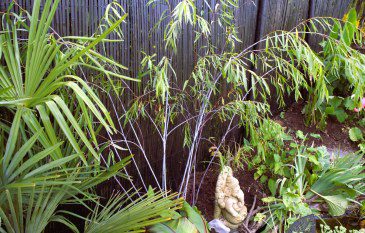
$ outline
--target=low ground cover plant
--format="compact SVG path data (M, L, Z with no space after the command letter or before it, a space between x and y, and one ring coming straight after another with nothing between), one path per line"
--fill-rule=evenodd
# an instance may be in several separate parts
M364 118L363 120L359 122L359 127L356 127L356 126L349 129L349 137L351 141L358 144L358 146L359 150L363 153L365 153L365 144L364 131L363 129L365 125Z
M291 224L299 218L305 216L312 214L319 214L326 212L333 216L340 216L344 214L350 203L354 201L364 190L364 163L362 157L355 154L342 157L337 159L330 163L328 158L320 163L322 169L314 172L310 167L313 165L307 156L300 153L296 156L293 171L296 174L291 178L286 178L280 179L277 183L277 198L275 196L266 198L262 201L269 203L266 213L270 216L268 220L268 228L276 228L279 230L287 229Z
M364 161L360 152L346 155L339 157L335 154L330 154L325 146L317 147L307 143L308 137L319 138L317 134L306 135L301 131L296 131L293 137L288 134L282 126L272 120L263 120L267 122L262 125L265 129L258 128L259 137L255 144L249 143L246 139L244 145L237 150L240 158L248 165L247 169L255 169L254 178L265 184L267 196L261 200L268 206L256 209L256 214L251 216L251 222L266 222L265 233L274 230L284 233L297 219L313 214L319 216L325 213L335 216L342 216L351 205L359 209L361 204L355 200L362 195L364 188ZM224 152L219 154L225 161L230 160L229 153ZM232 163L234 167L244 173L247 171Z
M290 177L290 167L287 165L292 163L299 150L302 154L308 154L313 162L317 162L318 158L321 158L327 156L326 148L310 146L305 145L307 137L318 138L319 134L304 135L302 131L296 131L294 138L278 123L270 119L265 119L262 124L257 129L257 133L258 137L253 138L249 141L245 139L242 147L245 152L246 150L245 156L241 156L243 160L247 163L249 169L256 169L254 178L259 179L263 183L269 182L269 186L279 177Z

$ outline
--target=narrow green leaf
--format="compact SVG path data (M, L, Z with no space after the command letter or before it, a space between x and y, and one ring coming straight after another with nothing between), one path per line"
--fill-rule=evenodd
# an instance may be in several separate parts
M18 137L20 122L23 110L24 109L20 108L16 111L14 118L10 132L6 146L5 152L3 160L3 170L7 170L6 169L8 166L14 151Z
M46 104L52 113L58 123L60 127L71 144L76 152L80 157L84 164L86 165L88 164L83 152L81 150L72 132L64 118L64 117L58 108L56 104L52 101L47 101Z

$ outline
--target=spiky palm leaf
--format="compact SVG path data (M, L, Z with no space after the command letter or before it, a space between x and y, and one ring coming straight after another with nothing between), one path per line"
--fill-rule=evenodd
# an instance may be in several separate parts
M45 0L43 11L40 12L41 0L34 0L32 13L29 18L30 26L24 25L23 17L13 17L9 13L3 23L4 31L0 31L0 59L5 62L0 65L0 107L6 108L14 117L11 127L7 121L0 122L0 209L0 232L33 233L43 232L50 221L54 221L66 224L73 232L78 232L77 227L64 216L68 211L57 210L60 205L66 203L80 204L91 210L84 201L89 200L100 206L97 197L89 191L95 186L115 175L129 162L130 156L103 169L100 162L101 152L104 148L99 148L96 136L102 126L111 134L115 129L108 112L100 100L86 82L75 74L74 67L81 65L94 69L109 77L128 78L105 69L100 63L107 63L123 69L124 67L91 49L109 35L125 19L126 15L119 18L96 38L81 38L90 44L80 44L68 42L59 43L48 31L59 1ZM179 207L180 199L171 200L175 195L164 197L161 193L153 196L142 196L119 210L120 204L124 203L124 195L112 199L107 207L87 223L89 232L94 232L106 227L111 231L126 232L131 230L140 231L146 226L166 220L170 217L169 209L174 210ZM22 25L29 35L25 40L18 42L18 31ZM84 63L83 57L96 66ZM96 126L95 121L101 123Z
M87 222L86 220L85 233L96 233L100 232L111 233L136 232L145 232L145 227L170 220L177 209L181 208L182 203L182 199L175 199L176 195L171 195L166 198L164 193L156 193L151 192L143 196L128 204L126 201L125 194L118 194L111 198L105 206L97 206L93 214Z
M0 144L0 151L5 152L0 154L0 217L3 221L4 225L0 227L0 231L11 232L43 232L45 228L50 221L60 221L68 225L72 228L76 228L62 216L57 216L56 211L57 207L63 203L76 203L85 205L81 199L76 196L81 195L87 200L93 200L94 196L88 193L89 190L104 181L117 174L119 170L129 163L130 156L106 169L101 168L97 165L91 166L92 165L84 166L80 163L74 167L75 161L79 159L77 154L53 160L49 155L57 148L63 147L61 142L52 147L42 149L39 139L42 129L23 143L20 136L24 130L20 120L24 110L21 106L16 113L10 129L7 133L7 140L6 145Z
M118 64L92 50L95 46L109 35L126 18L126 14L116 21L97 38L93 38L89 44L68 43L66 47L53 37L49 32L50 26L59 2L59 0L54 1L46 0L42 13L40 10L41 0L36 0L33 5L33 9L30 19L30 27L26 27L21 23L22 17L5 17L3 24L4 31L0 32L0 58L4 59L4 64L0 64L0 105L14 111L20 106L27 108L21 117L29 129L34 135L40 128L44 127L46 131L39 133L39 140L45 148L56 145L60 140L54 124L59 127L62 134L85 165L94 161L99 161L99 156L95 148L97 144L93 123L87 116L92 115L108 132L113 133L114 125L106 108L86 82L74 74L73 67L80 65L89 65L83 62L83 56L93 59L94 63L102 61L114 64ZM75 103L81 107L82 116L86 122L84 127L78 123L79 119L75 117L70 109L70 105ZM22 29L29 29L26 40L19 41L18 32ZM108 76L113 75L123 79L127 77L96 67L97 71L103 72ZM51 154L54 159L63 158L61 149L56 148ZM69 103L62 94L65 90L74 97L74 103ZM87 148L87 156L82 149L82 145ZM90 131L91 139L83 132ZM56 121L51 121L52 117Z

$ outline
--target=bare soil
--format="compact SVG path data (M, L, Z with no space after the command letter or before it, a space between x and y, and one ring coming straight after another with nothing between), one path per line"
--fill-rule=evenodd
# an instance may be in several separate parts
M277 122L288 129L294 134L296 130L301 130L306 134L313 133L318 134L322 137L320 139L310 138L307 143L314 143L314 145L319 146L323 145L326 146L329 152L336 153L345 154L345 153L357 151L357 146L349 138L348 133L350 126L346 123L339 123L336 119L329 117L327 122L327 126L324 130L320 130L315 126L309 126L305 125L304 120L304 116L301 112L304 106L303 102L298 104L295 104L285 111L284 112L284 118L282 118L278 115L273 119Z

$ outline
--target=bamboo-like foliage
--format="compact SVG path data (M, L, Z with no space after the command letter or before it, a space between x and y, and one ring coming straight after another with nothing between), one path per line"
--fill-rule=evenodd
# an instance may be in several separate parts
M347 21L330 18L314 18L302 23L290 31L275 31L242 51L234 51L238 42L233 12L237 4L237 0L223 0L213 8L207 7L216 16L211 23L204 19L192 0L183 0L173 7L166 1L169 7L158 22L167 21L168 25L164 31L166 54L158 61L155 55L146 55L141 64L141 73L150 79L142 96L137 96L129 109L120 99L121 92L110 77L116 77L122 80L136 80L119 74L125 67L93 50L97 44L112 41L106 37L114 31L122 38L120 27L126 16L118 13L121 7L117 2L108 6L107 10L115 13L105 15L106 27L101 27L96 37L79 37L55 38L49 29L59 1L45 0L44 11L40 12L41 0L36 0L30 17L8 13L3 16L3 30L0 34L0 106L15 116L12 124L2 121L0 127L5 139L0 147L1 177L0 213L3 220L2 231L19 232L42 232L50 221L57 221L65 224L77 233L77 228L63 216L68 212L56 211L59 205L66 202L78 203L88 208L83 199L91 200L97 203L97 208L84 225L87 232L110 232L143 231L145 226L167 220L167 212L159 211L178 208L179 200L171 201L161 198L169 188L167 167L168 151L168 140L176 130L183 127L185 139L182 143L188 153L184 158L185 167L179 187L180 194L186 196L198 162L196 157L201 141L205 139L204 128L211 122L219 121L229 123L217 144L217 149L224 145L227 136L235 127L246 126L246 138L254 144L257 139L256 128L270 112L268 100L273 97L272 86L276 91L277 102L284 106L284 96L292 93L297 101L302 97L302 89L310 92L306 110L311 122L318 123L318 113L322 115L321 106L327 102L331 95L329 88L331 77L346 77L355 100L359 100L364 94L363 70L364 56L351 47L352 43L363 44L362 32L354 24L352 14ZM139 149L161 192L154 196L144 196L135 203L127 204L124 199L129 193L112 198L104 207L99 203L96 196L90 193L90 188L115 175L124 167L128 160L119 155L116 142L121 142L128 152L134 154L133 147ZM185 25L193 28L196 46L203 44L197 54L196 64L183 85L177 84L173 60L179 38ZM77 75L76 69L83 66L95 70L107 78L116 97L123 111L120 116L113 104L118 125L114 125L107 110L89 83ZM157 177L151 166L139 135L138 120L139 116L150 121L161 140L162 154L161 177ZM103 128L110 138L112 151L106 161L119 157L121 161L115 164L105 163L108 168L103 168L101 154L109 144L99 146L98 133ZM319 37L329 41L323 53L314 52L305 39L308 35ZM211 41L210 34L216 26L224 30L225 42L218 45ZM135 141L127 137L124 125L129 125ZM131 158L147 192L147 187L135 161ZM20 30L27 34L26 40L18 41ZM118 223L133 217L133 225ZM192 190L194 203L199 193L199 189ZM337 73L339 67L344 67L345 75ZM113 133L118 133L118 141L112 138ZM126 209L119 209L119 205L126 205ZM324 56L335 52L335 57ZM159 2L152 0L148 4Z
M146 55L141 62L141 73L148 77L149 81L144 90L144 94L136 97L130 108L123 111L122 121L132 127L139 128L137 118L142 117L149 120L160 137L163 151L162 156L162 176L160 181L156 176L154 171L150 168L158 186L163 190L167 190L167 156L168 138L177 130L183 128L185 136L183 144L189 150L185 161L186 165L179 190L185 197L192 170L195 171L196 162L196 153L203 136L203 128L207 123L217 119L230 122L222 140L235 128L244 125L251 134L255 132L255 128L269 111L267 103L249 100L250 92L259 87L269 90L269 86L264 77L268 74L260 76L248 69L249 63L255 57L250 57L245 60L239 57L233 52L234 44L239 41L235 36L235 25L228 19L233 19L233 11L236 1L222 1L222 5L216 7L216 9L211 9L217 17L217 21L210 23L197 12L194 1L182 1L174 7L169 6L168 10L164 12L160 22L164 20L168 21L168 25L165 30L166 54L160 60L156 60L156 55ZM201 48L193 71L183 85L176 84L175 63L172 62L178 39L184 24L188 24L193 27L196 38L193 44L198 45L202 41L206 46ZM225 30L226 43L223 48L216 48L210 39L213 24ZM135 144L142 153L146 153L139 139L143 135L138 135L137 130L132 130L137 140ZM225 85L229 86L229 97L222 96L221 89ZM126 148L130 148L128 140L123 140ZM250 86L250 79L256 82L254 88ZM150 1L149 4L158 4L158 1ZM239 124L234 123L237 119Z
M234 50L239 40L235 38L235 23L232 9L236 6L235 1L220 1L213 10L207 3L207 8L215 16L210 23L198 12L194 1L184 0L173 6L164 1L152 0L148 4L167 4L168 8L162 15L155 29L164 21L168 22L164 35L166 54L158 61L155 55L147 54L141 63L140 74L148 76L150 80L141 96L137 96L129 109L119 102L123 107L123 114L116 113L123 123L134 128L133 135L136 141L126 140L126 134L122 131L123 141L128 149L133 147L128 144L138 147L148 163L147 155L140 138L144 135L138 135L138 116L150 121L161 140L162 154L162 176L157 178L151 166L148 166L158 186L166 191L168 177L167 164L168 138L179 128L184 132L185 138L182 144L188 151L184 158L185 168L179 190L185 197L188 185L197 165L196 155L201 141L205 139L204 128L216 119L229 123L217 146L221 147L225 142L226 137L235 127L246 126L246 138L254 144L257 139L256 128L270 112L268 104L270 100L274 100L281 106L285 105L285 97L292 94L296 101L304 98L303 92L309 93L305 110L309 123L317 124L321 122L325 114L323 107L331 97L331 79L340 66L346 70L346 75L340 75L349 85L354 101L360 101L365 89L362 77L363 55L351 46L352 44L363 45L363 32L353 20L353 10L346 21L329 17L319 17L307 20L288 31L281 30L270 33L255 43L241 51ZM197 47L196 60L193 71L185 76L189 77L182 86L176 82L174 56L177 52L176 47L185 24L192 28L194 39L194 46ZM315 52L306 40L309 36L318 38L329 42L324 52ZM226 41L219 45L212 43L210 33L217 27L223 29ZM335 57L325 56L335 52ZM223 93L223 88L229 93Z

